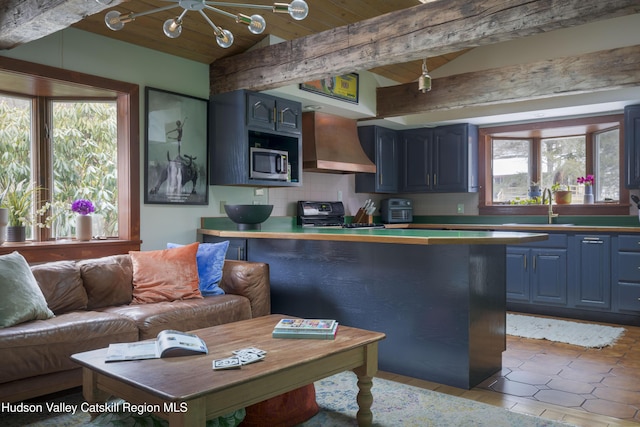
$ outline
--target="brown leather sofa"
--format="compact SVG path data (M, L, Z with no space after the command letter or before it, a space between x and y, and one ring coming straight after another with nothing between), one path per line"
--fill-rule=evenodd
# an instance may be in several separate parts
M111 343L136 341L155 337L160 330L171 329L187 331L270 314L270 298L269 265L261 263L225 260L220 286L226 294L195 299L135 305L130 305L132 298L132 263L129 255L117 255L108 257L79 261L61 261L42 264L31 267L50 309L56 314L49 320L36 320L0 329L0 402L14 402L82 385L81 369L68 357L75 353L106 347Z

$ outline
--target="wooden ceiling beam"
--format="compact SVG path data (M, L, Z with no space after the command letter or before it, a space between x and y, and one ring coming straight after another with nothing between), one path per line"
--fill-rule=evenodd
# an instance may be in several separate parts
M0 49L10 49L16 46L36 40L66 28L86 17L129 0L114 0L108 5L101 4L94 0L7 0L0 3Z
M218 60L210 65L210 92L214 94L240 89L264 90L387 65L441 55L595 21L633 14L640 13L640 3L636 0L499 0L474 1L464 0L449 0L432 2L380 16L345 26Z
M384 118L469 107L485 106L594 92L640 86L640 45L601 51L582 55L547 60L433 79L431 92L420 93L417 82L387 87L377 88L377 117Z

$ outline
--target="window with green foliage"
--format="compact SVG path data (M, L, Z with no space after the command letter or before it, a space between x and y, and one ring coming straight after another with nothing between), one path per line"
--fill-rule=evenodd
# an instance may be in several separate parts
M75 215L70 208L73 201L80 198L91 200L97 208L94 217L94 235L112 237L118 235L117 129L117 106L115 101L60 100L16 97L0 94L0 169L2 173L0 187L24 192L35 186L44 190L44 195L34 192L29 210L32 217L36 215L35 211L49 201L48 217L53 218L49 238L64 238L73 236L75 232ZM33 138L37 133L34 117L44 117L46 134L39 138ZM34 227L28 227L27 238L32 239L36 235ZM49 164L50 168L40 168L41 164ZM33 226L34 220L26 224Z
M593 189L595 204L589 206L590 213L615 214L628 214L628 190L624 187L621 167L623 154L622 115L592 117L480 128L480 168L486 172L480 177L481 183L479 206L480 214L497 214L508 213L537 214L541 212L533 205L541 205L543 189L567 190L572 193L571 204L567 207L563 206L557 207L567 213L578 213L587 212L584 203L585 186L579 182L579 178L591 175L595 177Z

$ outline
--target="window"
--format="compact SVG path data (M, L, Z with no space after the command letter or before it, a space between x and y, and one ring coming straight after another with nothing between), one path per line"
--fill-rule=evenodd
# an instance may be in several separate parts
M541 190L554 187L571 191L573 207L564 208L568 213L583 214L628 214L628 192L623 186L620 168L622 152L622 136L620 130L623 120L622 116L605 116L582 119L505 126L480 129L480 169L485 171L480 193L480 214L513 213L534 214L541 203L540 192L533 191L532 186L538 186ZM578 178L591 174L596 175L594 191L596 204L587 207L583 204L584 186L577 183Z
M10 176L10 181L20 179L44 189L32 201L32 211L50 200L57 223L53 229L32 227L29 244L13 245L9 242L0 247L0 255L17 249L31 262L99 257L140 249L139 126L139 89L138 85L41 65L0 56L0 179ZM97 221L102 227L96 232L109 239L87 242L55 238L73 236L72 214L68 203L79 197L91 199L97 206L102 219Z
M51 133L53 173L52 188L52 201L54 208L58 209L52 237L61 238L73 236L75 232L74 217L69 208L74 200L81 198L90 200L96 206L96 212L93 216L93 236L114 237L118 235L117 136L117 107L114 101L97 102L83 101L51 101L52 116Z

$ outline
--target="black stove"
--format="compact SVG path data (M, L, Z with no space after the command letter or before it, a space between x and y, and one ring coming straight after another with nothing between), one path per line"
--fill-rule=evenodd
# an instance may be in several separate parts
M297 207L297 224L306 227L324 227L347 228L353 229L358 228L384 228L384 224L376 224L352 223L346 224L344 220L345 216L345 211L343 203L339 201L332 202L314 201L299 201Z

